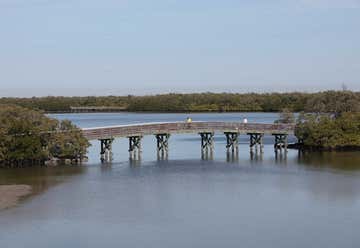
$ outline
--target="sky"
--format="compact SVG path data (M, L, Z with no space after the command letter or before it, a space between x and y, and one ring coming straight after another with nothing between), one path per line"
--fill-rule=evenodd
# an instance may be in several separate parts
M141 95L174 92L180 93L195 92L274 92L297 91L309 92L335 89L339 91L344 83L351 90L360 91L360 0L150 0L0 0L0 96L11 96L24 97L54 95Z

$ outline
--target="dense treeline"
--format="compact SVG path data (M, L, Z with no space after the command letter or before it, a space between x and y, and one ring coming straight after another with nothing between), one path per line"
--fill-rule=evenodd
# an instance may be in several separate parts
M60 121L46 117L43 113L18 106L10 106L0 105L0 165L23 166L21 165L41 164L56 159L63 160L67 159L75 161L80 161L85 158L87 149L89 145L88 141L83 137L81 131L68 120Z
M29 108L43 110L47 112L69 112L72 107L100 107L104 106L113 107L124 107L128 111L178 112L232 112L230 111L278 112L285 108L295 112L336 112L340 109L356 112L360 111L360 92L342 91L328 91L316 93L271 93L263 94L253 93L241 94L219 93L178 94L169 94L145 96L117 96L95 97L63 97L1 98L0 103L7 104L15 104Z
M24 107L38 110L42 110L48 112L69 112L71 106L127 106L128 97L116 97L114 96L98 97L91 96L87 97L56 97L51 96L47 97L43 97L21 98L0 98L0 104L15 104Z
M356 93L346 92L327 92L321 96L309 99L307 106L312 109L311 113L306 113L302 112L299 116L296 125L295 134L299 141L298 146L303 149L318 150L347 150L360 149L360 105ZM294 120L288 110L281 114L280 122L288 121L292 122Z
M295 129L295 135L298 139L298 143L292 147L309 150L356 150L360 149L360 104L357 93L345 91L342 92L325 92L309 99L305 106L306 114L303 110L297 119ZM278 123L295 123L295 117L293 112L286 107L280 114L279 119L274 122Z
M37 163L43 163L50 160L68 160L80 161L85 157L89 143L82 135L80 130L69 121L60 121L49 118L36 109L47 111L68 111L71 106L126 106L128 111L161 111L165 112L190 111L274 111L286 110L280 115L279 123L294 123L293 112L303 111L308 113L302 113L297 121L295 133L302 147L320 149L360 148L360 93L348 91L328 91L309 94L301 93L244 94L216 94L212 93L194 94L171 94L151 96L103 97L54 97L32 98L0 98L0 160L0 165L19 165ZM2 103L15 105L4 105Z
M336 115L324 114L302 114L300 115L296 126L295 133L299 141L300 147L304 149L327 150L360 149L360 113L348 112L343 112Z

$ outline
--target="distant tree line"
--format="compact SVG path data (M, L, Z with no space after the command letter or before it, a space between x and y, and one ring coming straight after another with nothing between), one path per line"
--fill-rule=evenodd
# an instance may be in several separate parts
M86 157L86 152L89 145L88 141L83 137L81 131L77 127L67 120L60 121L46 117L43 113L18 106L14 106L0 105L0 166L26 166L34 164L43 164L48 161L61 160L59 161L69 160L79 162Z
M279 112L286 108L290 111L294 112L333 113L345 109L352 112L360 112L360 92L345 91L329 91L314 93L301 93L297 92L289 93L267 93L265 94L253 93L240 94L236 93L208 93L186 94L168 94L144 96L111 96L97 97L93 96L85 97L44 97L22 98L0 98L0 104L14 104L33 109L42 110L48 112L70 112L72 107L121 107L128 111L141 112L139 111L166 112Z
M60 121L49 118L42 112L68 112L73 107L124 107L128 111L179 112L219 112L242 111L282 112L277 123L295 123L293 112L302 112L297 120L295 133L302 148L317 149L327 149L360 148L360 92L344 91L330 91L315 93L277 93L259 94L251 93L247 94L211 93L189 94L170 94L146 96L118 96L96 97L62 97L0 98L0 165L19 165L37 163L43 163L50 160L65 160L80 161L85 158L89 143L82 135L80 130L69 121Z

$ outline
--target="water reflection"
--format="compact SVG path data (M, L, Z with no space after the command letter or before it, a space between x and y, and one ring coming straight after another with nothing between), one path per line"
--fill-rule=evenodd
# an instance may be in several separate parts
M105 164L101 164L100 167L100 171L103 173L112 171L112 167L113 168L111 163L103 163Z
M316 168L327 168L345 171L360 171L360 152L314 152L298 151L297 163L300 165Z
M63 166L49 167L42 167L38 166L26 168L8 169L1 169L0 178L0 184L4 185L17 184L22 184L31 185L33 194L35 194L43 192L49 188L65 181L69 177L86 173L88 168L86 166L78 165L69 166L67 165L61 165Z
M135 151L130 151L129 154L129 161L141 161L142 157L142 151L140 150L133 150Z
M101 163L106 164L108 164L112 162L113 160L113 154L112 150L108 150L104 153L101 153L100 155L100 159Z
M252 243L251 247L266 247L269 240L274 240L273 245L277 247L291 247L292 242L296 241L300 247L312 247L313 243L302 237L314 235L327 247L352 247L342 242L351 239L351 244L360 243L360 237L352 230L360 228L359 207L360 209L359 175L353 172L345 173L341 170L331 170L339 165L359 161L359 153L336 154L337 161L332 164L334 154L303 154L299 157L294 151L290 151L286 160L274 159L274 153L256 154L250 159L248 149L242 149L242 157L236 158L236 153L230 153L230 161L237 161L230 164L224 161L214 160L170 160L150 161L132 160L120 163L90 165L86 167L71 167L37 168L4 171L0 176L0 183L23 183L37 185L38 189L47 189L58 182L64 182L57 187L19 207L0 213L0 247L48 247L52 244L69 244L79 247L97 247L102 244L108 247L187 247L194 243L198 247L238 247L239 242ZM330 236L342 240L341 245L328 240ZM283 237L292 237L291 241L283 243ZM74 232L85 238L74 239ZM313 170L312 167L320 164L321 170ZM214 237L222 241L214 246ZM359 170L359 166L349 166L355 170ZM337 223L330 227L328 223ZM165 246L157 241L165 242ZM288 228L291 222L293 228ZM186 245L183 240L189 241ZM289 166L277 166L285 164Z
M157 160L159 161L168 160L168 155L169 151L167 150L163 150L163 149L161 150L157 150Z
M239 152L237 148L233 150L227 149L226 154L226 161L229 162L233 163L235 162L239 162Z
M129 160L129 166L132 167L136 167L141 165L141 156L139 157L134 158L134 157L130 155Z
M257 149L254 153L251 149L250 154L250 160L255 161L262 161L263 159L263 152L260 151L259 153Z
M201 149L201 159L205 161L210 161L214 160L214 151L213 147L208 147L208 146L206 147Z
M284 152L275 152L275 159L274 157L276 164L282 165L286 165L287 163L288 152L286 151Z
M224 135L216 137L216 150L209 149L200 154L199 137L192 135L174 136L170 157L155 154L153 137L144 137L144 156L129 156L127 139L114 140L114 162L99 164L99 143L92 147L88 166L66 166L50 168L35 168L0 170L0 184L28 184L33 186L36 192L45 192L20 206L0 213L0 247L62 247L66 244L72 247L238 247L240 243L247 247L267 247L270 241L274 247L292 247L295 243L300 247L356 247L360 242L360 237L356 231L360 228L360 152L346 153L299 153L290 149L288 154L274 154L273 137L264 137L264 153L249 154L249 142L246 136L240 136L239 152L227 153ZM76 115L78 123L84 126L95 126L134 122L180 119L178 115L111 114L107 115L87 115ZM194 119L235 121L241 117L237 114L221 115L199 115ZM266 115L254 114L258 121L269 121ZM270 114L273 119L277 118L277 114Z

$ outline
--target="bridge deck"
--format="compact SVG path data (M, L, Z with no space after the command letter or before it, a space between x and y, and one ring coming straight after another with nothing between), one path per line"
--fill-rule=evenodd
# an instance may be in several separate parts
M172 122L170 123L153 123L137 124L105 127L85 128L82 131L85 137L90 140L101 139L106 139L118 137L140 136L160 134L166 133L171 134L199 133L202 132L225 132L250 133L277 134L294 134L294 125L290 124L273 124L251 123L246 124L238 122L194 122L190 123L182 122Z

